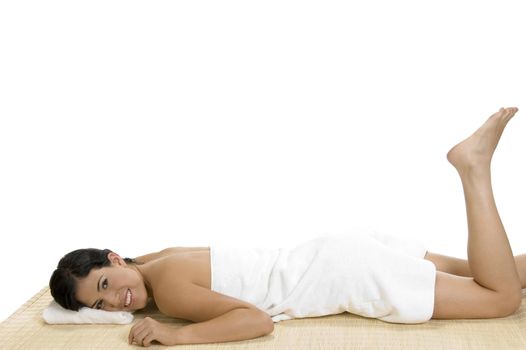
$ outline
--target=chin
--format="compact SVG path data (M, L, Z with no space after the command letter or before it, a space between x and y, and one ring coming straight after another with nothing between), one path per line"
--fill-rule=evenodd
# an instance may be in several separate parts
M134 311L140 310L145 308L147 304L147 302L139 302L141 303L137 303L137 305L135 305Z
M141 300L137 302L137 304L135 306L135 310L138 310L143 309L147 306L149 298L146 295L143 299L142 297Z

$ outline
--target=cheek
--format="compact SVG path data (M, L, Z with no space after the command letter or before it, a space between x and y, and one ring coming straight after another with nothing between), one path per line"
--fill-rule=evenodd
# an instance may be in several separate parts
M123 288L127 288L135 286L137 282L133 275L128 273L123 273L125 274L120 273L122 274L115 274L115 275L111 277L112 283L112 287L119 289Z

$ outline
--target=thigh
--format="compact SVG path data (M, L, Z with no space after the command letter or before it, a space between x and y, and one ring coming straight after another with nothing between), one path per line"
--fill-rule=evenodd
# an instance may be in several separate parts
M435 295L433 319L450 319L473 318L488 318L503 317L507 312L506 302L501 294L483 287L476 283L473 278L454 275L437 270L436 274Z
M468 277L472 277L471 271L467 260L457 258L431 252L428 251L424 257L424 259L431 261L436 266L437 270L451 274L455 275Z

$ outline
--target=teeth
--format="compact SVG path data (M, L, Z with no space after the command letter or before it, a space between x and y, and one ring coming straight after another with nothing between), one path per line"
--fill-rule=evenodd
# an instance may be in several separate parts
M130 305L131 301L131 291L128 289L127 291L125 305L123 306L128 307Z

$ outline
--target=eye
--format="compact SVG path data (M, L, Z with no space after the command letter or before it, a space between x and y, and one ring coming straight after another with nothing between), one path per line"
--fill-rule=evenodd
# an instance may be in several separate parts
M101 285L103 289L107 289L108 285L108 280L106 279L104 279ZM102 309L103 307L103 303L101 299L96 305L95 308L98 309Z

